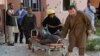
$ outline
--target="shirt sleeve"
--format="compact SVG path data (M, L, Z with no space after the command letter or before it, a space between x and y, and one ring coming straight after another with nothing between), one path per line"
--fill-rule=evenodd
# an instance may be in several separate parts
M11 16L12 16L13 13L14 15L14 10L8 10L8 15Z
M83 18L86 20L84 20L86 25L86 29L89 30L93 30L91 23L88 16L83 13Z
M45 18L42 23L42 26L45 27L46 27L48 21L47 18Z
M19 19L24 17L27 13L24 11L23 10L21 15L18 15L18 17Z
M69 15L65 22L62 33L61 32L62 38L65 38L68 32L69 28L69 18L70 20Z
M96 10L94 6L92 6L92 9L95 14L96 12Z

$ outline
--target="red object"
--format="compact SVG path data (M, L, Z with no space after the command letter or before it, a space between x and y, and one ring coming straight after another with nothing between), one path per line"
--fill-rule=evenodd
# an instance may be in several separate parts
M65 44L47 44L48 46L53 47L61 47Z
M38 36L32 36L32 40L39 41L41 40L37 38L39 37Z

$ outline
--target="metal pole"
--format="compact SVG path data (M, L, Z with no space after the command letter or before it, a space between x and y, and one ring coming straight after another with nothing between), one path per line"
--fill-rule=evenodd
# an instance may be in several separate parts
M6 27L6 16L7 4L7 0L5 0L5 22L4 20L5 23L4 24L5 28L4 26L5 30L5 43L7 43L7 34L6 30L7 32Z

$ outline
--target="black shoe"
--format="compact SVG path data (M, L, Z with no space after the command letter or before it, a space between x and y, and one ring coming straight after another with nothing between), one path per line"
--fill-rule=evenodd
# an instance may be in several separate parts
M29 44L29 42L26 42L26 44Z
M23 42L19 42L22 44L23 44Z
M8 46L14 46L14 43L8 43Z
M18 42L13 42L16 43Z
M0 45L6 44L4 43L0 43Z

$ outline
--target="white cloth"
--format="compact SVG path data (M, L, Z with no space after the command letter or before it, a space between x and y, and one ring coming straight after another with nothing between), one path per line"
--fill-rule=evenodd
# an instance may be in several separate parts
M20 10L19 11L19 15L21 15L24 10L24 9Z
M14 14L14 10L12 9L10 10L8 10L9 15L10 14Z
M17 20L17 16L13 16L15 17L15 21L16 25L15 27L14 25L12 31L13 29L13 33L18 33L19 32Z
M12 43L14 43L14 37L15 39L14 33L18 33L19 32L17 23L17 19L15 19L16 25L17 26L7 26L6 29L7 41L7 42ZM15 16L15 18L16 18L16 17Z
M6 32L7 36L7 42L12 43L14 43L14 33L13 32L14 30L12 26L7 26L6 28L7 34Z

